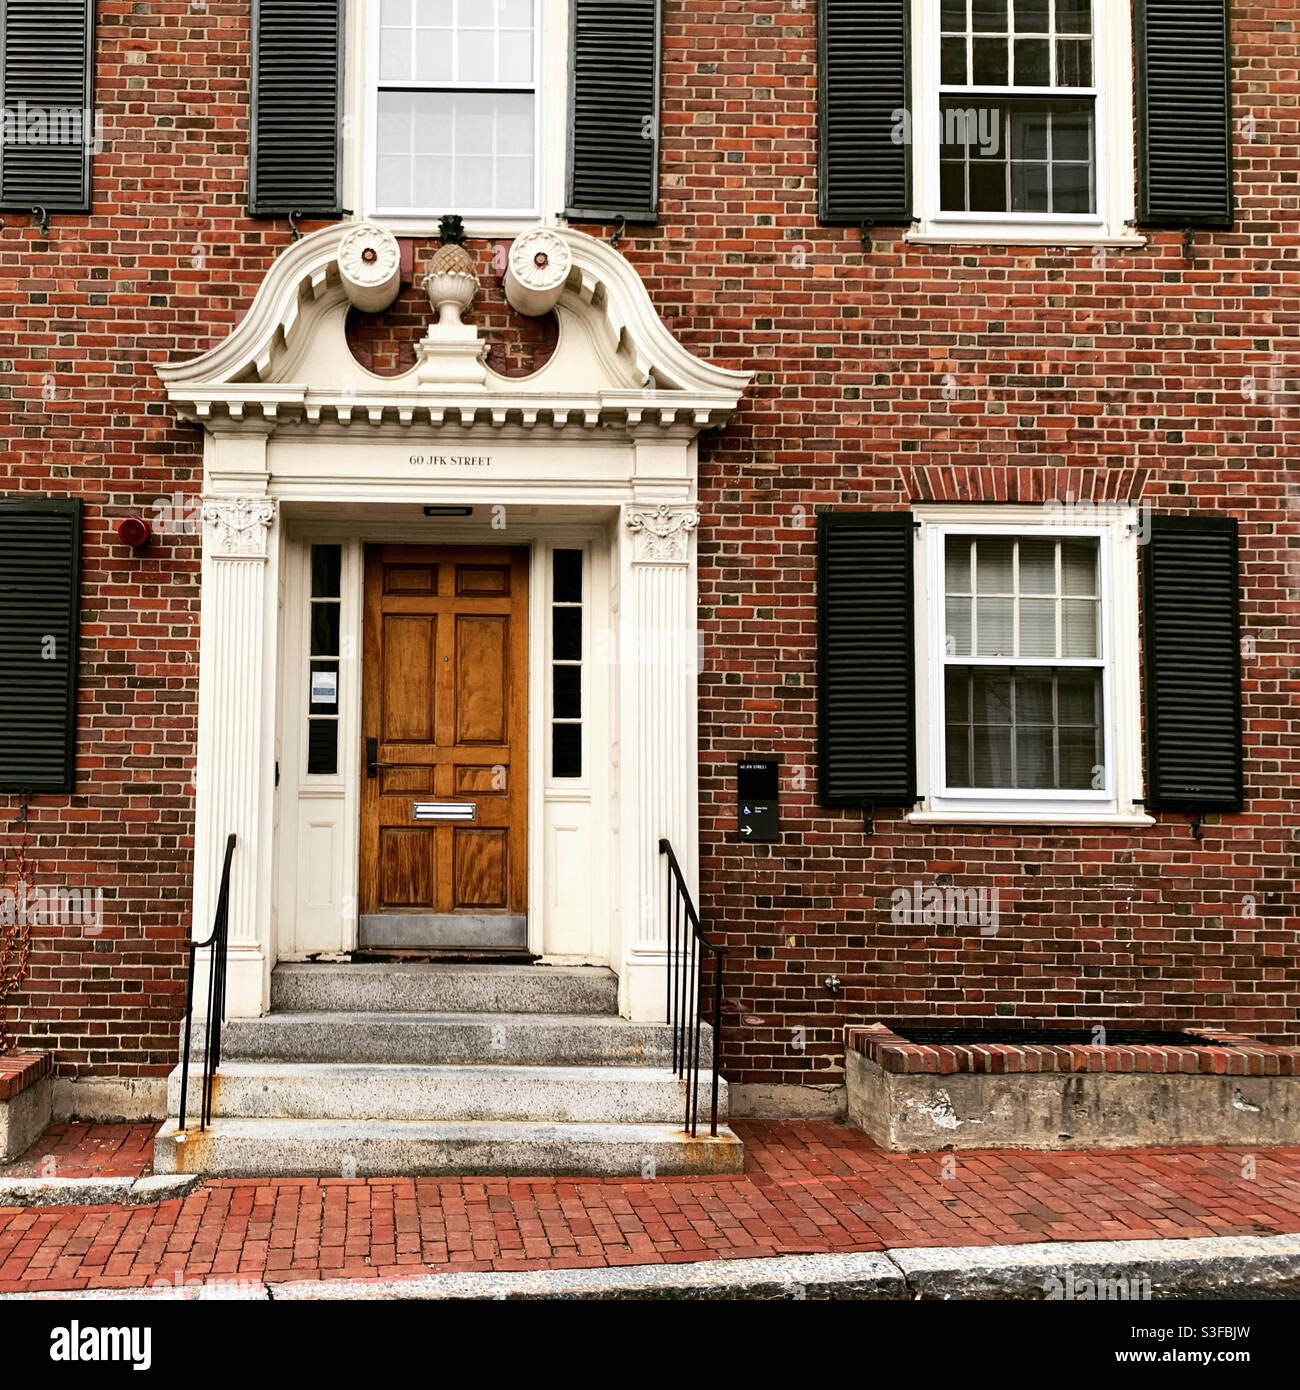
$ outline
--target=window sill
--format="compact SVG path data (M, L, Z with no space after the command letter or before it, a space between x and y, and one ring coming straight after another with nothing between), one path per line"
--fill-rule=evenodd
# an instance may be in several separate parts
M955 227L945 230L932 228L905 233L904 242L921 245L941 245L1090 248L1101 247L1140 249L1148 245L1146 236L1134 234L1115 236L1098 231L1092 234L1086 229L1021 230L1012 227L965 230Z
M1116 813L1090 814L1083 813L1055 814L1033 811L995 812L923 811L908 814L905 819L908 823L922 825L1013 825L1069 828L1108 827L1145 827L1155 824L1155 817L1142 813Z

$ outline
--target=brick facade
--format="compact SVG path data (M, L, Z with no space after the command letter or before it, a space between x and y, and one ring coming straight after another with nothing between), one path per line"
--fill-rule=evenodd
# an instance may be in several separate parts
M1179 232L1154 233L1145 249L1111 251L907 245L899 228L822 228L816 220L816 9L779 0L665 0L661 221L621 240L668 325L696 354L758 373L733 424L701 445L701 877L703 921L732 948L724 1070L733 1081L839 1082L843 1024L914 1015L962 1014L1202 1025L1279 1041L1300 1036L1300 964L1295 957L1295 726L1288 698L1296 652L1296 488L1285 467L1296 438L1300 129L1294 77L1297 32L1289 4L1236 4L1234 114L1253 117L1253 139L1236 138L1238 225L1197 235L1188 257ZM95 99L104 116L106 149L94 160L94 214L54 217L47 236L10 211L0 241L0 492L75 495L86 500L77 794L32 804L30 854L45 879L106 890L104 929L40 928L29 989L16 1003L26 1045L53 1050L60 1073L164 1074L175 1052L192 868L200 545L193 529L164 534L139 557L116 541L116 522L172 498L183 517L200 488L203 439L165 406L155 364L216 343L243 314L289 227L245 216L248 6L221 1L147 6L100 0ZM820 809L815 791L815 511L827 507L903 508L925 500L1036 501L1066 498L1148 500L1155 509L1227 512L1241 521L1247 810L1191 831L1190 816L1161 816L1150 829L1041 829L911 826L886 809L866 836L860 812ZM1000 889L999 934L939 934L889 921L889 893L898 881ZM783 759L781 844L745 846L734 833L734 760L764 753ZM475 313L494 332L493 366L524 371L548 352L547 328L510 312L489 272L494 247L471 243L491 288ZM358 357L380 371L402 368L427 315L411 290L390 313L352 326ZM417 277L434 243L416 245Z

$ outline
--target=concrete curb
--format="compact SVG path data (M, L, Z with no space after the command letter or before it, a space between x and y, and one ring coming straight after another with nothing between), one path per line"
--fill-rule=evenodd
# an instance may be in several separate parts
M186 1196L200 1180L196 1175L160 1175L140 1178L44 1178L38 1177L0 1178L0 1207L135 1205L148 1204Z
M269 1283L262 1279L159 1284L145 1289L57 1291L0 1295L0 1300L70 1301L143 1300L296 1302L470 1299L485 1300L893 1300L1174 1301L1210 1298L1227 1301L1289 1299L1300 1293L1300 1233L1274 1236L1038 1243L1025 1245L895 1249L877 1253L806 1255L654 1265L490 1273L427 1274L383 1280L312 1280Z

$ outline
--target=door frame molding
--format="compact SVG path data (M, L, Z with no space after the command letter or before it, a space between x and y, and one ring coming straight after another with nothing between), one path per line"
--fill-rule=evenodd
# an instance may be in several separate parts
M607 907L593 909L592 949L568 954L547 951L547 912L552 886L548 881L548 829L557 807L586 806L593 821L612 819L613 786L608 765L597 750L608 745L614 714L606 666L584 662L584 713L586 748L583 777L557 785L547 774L549 633L547 553L554 548L582 548L586 557L585 650L593 650L596 633L612 626L607 593L612 573L613 517L526 524L497 531L461 523L355 521L341 508L339 518L284 516L284 578L279 641L276 752L281 769L276 847L275 957L281 959L332 958L356 949L360 901L361 729L364 640L364 555L367 544L519 547L528 553L527 732L527 906L529 954L545 959L613 964L607 918L616 912L612 896L616 854L611 847L593 896ZM340 751L338 771L334 776L305 776L306 721L301 698L308 667L306 622L311 547L314 543L342 545L341 645L355 656L340 662ZM337 939L323 946L303 924L313 911L300 843L303 832L337 835L341 910Z

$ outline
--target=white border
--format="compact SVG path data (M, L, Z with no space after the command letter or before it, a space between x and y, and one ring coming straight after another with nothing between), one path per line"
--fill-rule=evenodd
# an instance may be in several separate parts
M1135 153L1132 63L1132 27L1126 0L1093 0L1094 30L1094 86L1096 106L1096 188L1098 212L1094 215L1049 215L1008 213L991 219L985 214L939 212L939 103L940 47L939 0L911 0L911 92L912 170L917 220L906 241L967 244L1143 246L1147 241L1129 225L1135 217Z
M375 217L397 235L436 235L440 216L451 211L465 217L467 233L474 238L510 237L540 221L554 224L564 203L568 90L569 0L534 0L536 32L534 81L537 95L534 162L535 198L532 209L500 211L456 207L392 212L376 208L377 159L376 154L379 29L378 17L380 0L348 0L347 53L361 58L348 60L345 75L344 162L345 204L360 218Z
M1151 824L1154 820L1142 812L1140 687L1138 669L1138 512L1130 505L1088 504L1086 524L1069 524L1067 512L1032 506L940 504L914 507L914 518L920 523L915 548L916 625L917 763L927 780L921 809L907 818L916 823L1097 824ZM1105 791L1063 795L1052 792L999 797L977 789L946 790L943 780L942 722L943 540L950 533L1029 534L1039 531L1048 536L1087 535L1099 538L1102 609L1103 696L1106 716L1105 751L1108 784Z

